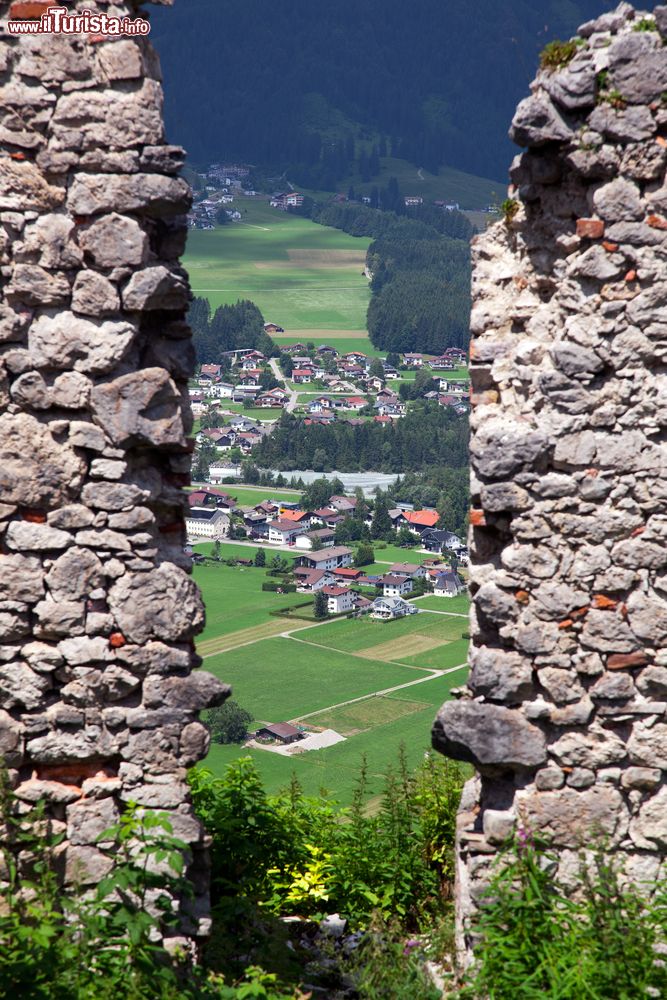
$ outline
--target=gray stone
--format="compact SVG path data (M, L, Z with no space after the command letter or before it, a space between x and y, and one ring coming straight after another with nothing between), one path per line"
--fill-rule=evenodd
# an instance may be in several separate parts
M667 699L667 667L654 665L648 667L640 672L636 680L636 684L639 691L648 697L653 697L661 699Z
M512 836L516 827L517 819L516 814L511 810L502 810L486 809L483 818L483 830L485 838L490 844L501 845L509 840Z
M518 711L484 703L463 701L446 703L440 710L433 729L433 746L445 755L470 762L481 768L500 764L505 767L519 770L537 767L546 762L546 743L544 735L539 728L527 722Z
M19 707L32 711L41 707L43 703L45 692L52 686L48 676L35 672L26 665L19 662L0 665L0 696L4 710Z
M67 502L76 492L80 486L84 468L83 462L71 448L56 441L48 427L27 414L6 414L0 414L0 487L4 503L14 503L33 508L52 508Z
M548 448L548 441L543 433L536 431L528 425L524 426L510 420L491 420L486 422L476 435L471 445L472 465L479 476L493 478L506 478L517 472L524 466L530 466L539 458L543 457Z
M571 129L564 119L545 95L533 95L520 102L515 113L510 131L510 138L520 146L538 147L550 142L568 140L573 134Z
M154 675L147 677L143 686L143 703L148 708L172 707L195 711L219 705L229 696L230 688L212 675L204 672L195 672L186 677L171 677L165 678Z
M158 446L179 446L185 449L185 432L181 408L181 397L175 385L163 369L151 368L121 376L110 382L97 385L92 392L92 405L96 420L101 423L116 445L125 446L136 443L146 443Z
M108 212L118 212L137 211L156 217L187 212L190 206L190 190L184 180L153 174L138 173L133 175L117 175L111 174L89 175L77 174L68 193L68 208L75 214L85 216ZM0 185L0 207L21 207L9 204L5 206L2 197L3 191Z
M601 611L593 609L587 614L581 634L581 641L583 645L601 652L631 652L638 648L639 644L637 639L628 625L619 614L613 611Z
M120 814L115 802L109 798L78 801L67 808L67 832L70 843L76 845L95 844L102 841L102 834L119 821Z
M485 647L471 647L470 654L471 673L469 683L476 695L483 695L493 701L509 703L518 703L529 697L532 692L532 668L519 654L498 649L492 649Z
M549 667L545 667L539 670L538 676L540 685L546 690L552 700L558 704L564 704L579 701L583 693L583 688L575 671Z
M166 563L148 573L126 574L111 587L109 594L109 606L122 632L129 641L143 643L152 638L170 641L188 639L200 630L204 622L204 611L199 593L193 582L183 571L172 565Z
M79 314L98 317L114 313L120 308L120 298L114 285L103 276L94 271L79 271L72 290L72 310Z
M112 212L83 229L79 237L79 244L91 257L97 266L110 269L117 267L139 267L146 261L148 252L148 236L134 219Z
M31 603L40 600L44 594L43 574L41 564L38 558L25 555L17 554L0 554L0 600L12 600Z
M566 733L549 747L549 752L562 766L582 767L595 771L601 767L617 763L625 759L626 755L626 748L624 743L618 736L596 725L589 727L588 732L576 732Z
M39 638L55 638L72 635L81 635L83 631L84 619L84 602L44 600L38 603L35 607L37 622L35 626L35 635Z
M540 769L535 776L535 786L539 791L555 790L563 787L565 783L565 773L559 768L550 764L548 767Z
M632 763L650 767L657 767L667 771L667 723L658 722L653 725L648 722L637 721L634 726L627 748L629 758Z
M55 561L46 578L46 583L50 593L55 601L63 601L80 600L88 596L91 592L104 583L105 578L102 564L95 554L87 550L75 547L71 547Z
M8 548L16 551L20 550L31 551L51 551L65 548L72 543L72 536L66 532L46 524L23 521L12 521L8 526L5 536L5 542Z
M638 789L642 791L651 791L660 784L662 776L662 771L658 768L631 766L623 771L621 777L621 784L624 789Z
M160 310L167 311L172 310L181 311L188 306L189 294L187 285L182 276L162 266L154 266L135 272L122 293L124 308L129 311Z
M637 835L643 840L651 842L663 851L667 848L667 786L663 786L654 795L641 805L638 816L631 821L631 835L634 840Z
M667 51L661 47L658 35L653 32L634 32L622 35L613 42L609 50L610 81L613 87L621 93L625 101L634 104L649 104L660 97L667 88Z
M594 683L589 692L592 699L627 700L632 698L636 695L636 690L631 676L628 674L614 671L605 673Z
M608 105L598 105L589 117L589 123L592 128L613 140L624 142L646 140L656 133L657 126L655 120L648 108L640 106L633 106L626 109L616 109Z
M110 373L124 356L132 343L137 332L130 322L96 321L79 317L73 313L64 311L51 317L43 315L32 324L29 333L29 347L35 364L56 370L74 368L77 372L100 374Z
M594 106L596 97L596 71L594 61L586 51L578 55L562 70L555 72L543 72L538 79L542 87L555 102L569 111L573 111Z
M632 182L619 178L599 187L593 195L593 203L598 216L607 222L614 223L622 221L634 221L643 218L644 209L638 187Z
M606 786L595 786L582 791L566 788L557 791L533 792L518 792L517 797L523 821L529 829L537 830L555 847L586 846L593 837L605 837L611 847L620 843L627 831L629 818L622 796L616 789Z
M595 784L596 780L596 776L594 771L585 768L575 767L567 777L567 786L572 788L581 789L589 788Z

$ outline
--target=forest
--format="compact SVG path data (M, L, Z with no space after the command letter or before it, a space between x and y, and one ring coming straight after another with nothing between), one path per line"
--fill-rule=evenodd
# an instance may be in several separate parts
M550 38L568 38L581 22L606 10L604 0L517 0L511 4L483 0L468 5L454 0L418 0L408 7L398 0L340 0L328 6L305 0L257 0L227 5L217 0L190 0L152 13L153 39L160 53L166 88L166 120L171 141L182 143L195 163L234 159L285 170L302 185L325 190L347 173L352 155L356 156L360 178L371 170L372 147L383 139L392 154L435 172L441 164L486 177L503 179L513 153L506 131L515 106L527 90L539 52Z
M212 316L208 299L195 297L189 310L188 319L193 331L193 338L198 364L212 363L224 365L223 353L242 348L259 350L267 356L276 356L280 353L272 339L265 332L263 315L256 305L248 300L241 300L234 304L220 306Z
M278 470L309 469L325 472L335 469L342 472L375 471L394 473L423 470L435 466L462 468L468 464L468 421L431 401L419 401L413 405L405 417L388 425L371 422L356 424L341 422L330 425L308 425L284 412L272 434L263 439L253 451L253 461L260 467Z

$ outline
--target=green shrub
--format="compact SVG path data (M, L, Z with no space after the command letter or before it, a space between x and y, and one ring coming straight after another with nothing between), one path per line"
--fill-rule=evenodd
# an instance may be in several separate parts
M518 201L513 198L506 198L501 205L501 209L506 225L508 225L513 221L517 214L520 206Z
M633 24L632 30L635 32L658 31L658 27L654 18L650 17L646 17L640 19Z
M547 44L540 54L540 66L542 69L555 71L563 68L570 63L581 46L585 45L585 40L578 38L565 41L555 40Z
M580 875L583 892L580 899L567 898L553 878L556 861L542 845L522 837L501 855L477 924L476 966L467 987L458 995L464 1000L487 996L491 1000L566 1000L583 997L592 1000L636 1000L641 997L667 997L667 967L656 959L655 945L665 945L667 932L667 895L663 887L653 903L647 903L633 887L624 887L615 868L601 850L587 865L582 857Z

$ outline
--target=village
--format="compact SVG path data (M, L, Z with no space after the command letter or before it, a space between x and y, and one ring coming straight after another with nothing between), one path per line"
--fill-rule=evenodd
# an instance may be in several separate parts
M385 572L366 572L362 567L375 559L371 542L359 542L357 549L336 543L337 530L354 519L358 500L355 496L331 496L324 508L304 511L296 501L266 499L253 506L238 504L235 498L217 488L198 488L188 494L189 508L186 521L189 545L205 541L220 544L227 540L252 542L293 556L291 567L282 556L274 561L280 581L275 588L315 597L315 610L319 617L359 613L383 620L391 620L419 610L407 599L429 593L439 597L456 597L464 591L465 584L457 569L468 564L468 550L458 535L437 527L440 518L437 510L415 510L411 504L401 504L387 511L393 532L408 531L417 562L401 561L390 564ZM369 508L362 521L370 530L374 515ZM194 551L195 561L205 558ZM416 550L426 555L417 559ZM265 557L256 565L266 565Z
M421 387L422 394L418 398L434 401L461 416L469 412L470 386L465 374L466 353L457 348L449 348L439 357L413 353L380 359L356 350L341 353L331 345L296 342L280 346L281 359L268 358L259 351L250 349L231 352L219 363L202 365L189 390L192 413L201 422L197 437L199 445L205 437L222 457L231 455L236 461L249 456L283 410L293 413L307 424L326 425L342 421L355 425L370 421L387 424L406 415L410 402L410 386ZM211 482L218 482L229 474L230 462L210 463ZM265 323L267 335L284 330L274 323ZM399 390L404 384L409 392Z

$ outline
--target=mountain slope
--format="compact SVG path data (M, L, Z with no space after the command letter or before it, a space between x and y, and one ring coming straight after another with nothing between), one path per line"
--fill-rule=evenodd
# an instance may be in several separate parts
M160 53L166 78L166 114L170 138L185 145L194 161L236 158L259 164L286 165L315 162L330 139L331 118L356 139L394 138L393 153L432 170L441 163L485 177L505 177L512 148L506 135L513 109L533 76L539 51L550 38L570 36L580 22L615 6L603 0L414 0L409 5L402 0L332 0L327 6L307 0L182 0L173 8L152 13L154 41ZM319 125L312 107L327 107L329 123Z

